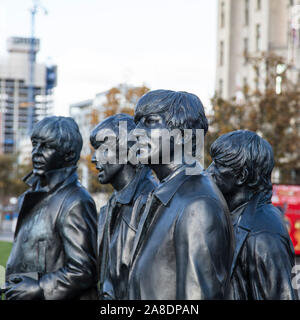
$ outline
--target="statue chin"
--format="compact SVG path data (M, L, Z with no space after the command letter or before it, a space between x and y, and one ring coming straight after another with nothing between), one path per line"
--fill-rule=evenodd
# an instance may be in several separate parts
M33 171L34 175L41 176L43 176L45 173L46 172L42 169L38 168L33 168Z

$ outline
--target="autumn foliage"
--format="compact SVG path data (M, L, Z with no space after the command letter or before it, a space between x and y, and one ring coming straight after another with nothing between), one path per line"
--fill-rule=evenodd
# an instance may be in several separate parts
M207 137L206 146L208 151L210 144L220 135L234 130L243 129L247 129L256 132L264 138L272 145L275 158L276 166L280 171L280 183L293 183L300 184L300 88L298 83L290 81L292 66L284 63L283 59L274 55L266 55L264 54L258 57L249 60L255 71L259 67L265 71L265 76L260 78L263 84L263 90L251 90L248 88L243 88L244 98L241 102L234 98L228 100L224 100L216 95L212 100L213 110L210 120L210 129ZM276 80L280 76L281 84L280 88L276 87ZM276 71L279 64L284 67L280 74Z
M29 173L32 169L31 164L26 164L18 163L17 159L18 155L16 154L1 154L0 157L0 204L7 204L10 197L16 197L22 194L26 189L27 191L28 187L23 181L22 178Z
M127 113L133 116L134 112L134 107L141 96L150 90L146 86L136 87L129 86L125 84L120 84L119 86L111 88L106 95L106 102L104 105L105 109L104 113L106 118L118 113Z

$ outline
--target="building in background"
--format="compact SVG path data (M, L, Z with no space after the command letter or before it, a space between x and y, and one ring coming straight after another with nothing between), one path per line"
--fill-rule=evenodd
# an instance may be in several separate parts
M102 92L95 95L94 99L90 99L71 104L69 109L69 113L72 118L76 121L79 127L83 140L83 146L81 155L85 160L91 154L91 150L89 137L92 130L95 125L95 117L97 118L97 122L102 120L105 118L104 113L105 108L104 104L106 101L106 96L107 92ZM89 177L88 166L83 162L80 163L80 168L82 172L82 185L88 189L89 183Z
M53 89L56 85L56 66L48 66L45 64L34 62L34 106L32 118L29 117L29 94L30 60L31 38L11 37L7 41L8 56L0 60L0 153L12 153L21 151L20 147L24 144L23 139L28 141L29 135L29 130L32 126L31 122L35 123L53 112ZM34 39L34 50L36 54L39 51L40 43L39 39Z
M216 83L216 91L222 98L227 99L238 96L243 90L245 86L253 90L258 89L260 90L264 88L264 82L260 80L266 70L261 70L255 71L248 62L247 56L258 55L262 53L273 53L284 58L287 62L292 64L296 67L291 75L294 80L298 80L300 65L300 47L299 34L300 0L218 0L217 52Z

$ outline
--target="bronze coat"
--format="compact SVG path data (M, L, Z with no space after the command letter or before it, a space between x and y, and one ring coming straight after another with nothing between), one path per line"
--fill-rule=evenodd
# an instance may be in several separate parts
M234 249L233 233L228 210L225 200L210 177L203 173L196 175L185 175L184 169L154 190L153 196L148 199L135 241L132 260L132 267L129 279L129 299L138 299L170 300L179 299L223 299L228 298L229 280L230 270Z
M157 184L152 176L149 168L145 167L138 170L134 179L130 182L128 186L119 192L115 192L111 197L106 205L100 209L98 232L98 245L100 272L100 291L101 299L113 299L122 300L127 299L128 295L127 291L128 287L128 276L133 244L141 214L143 207L150 192L154 189Z
M96 207L90 195L79 183L75 167L66 169L51 171L48 177L49 183L46 188L35 189L39 179L31 174L26 181L33 186L20 197L19 214L15 234L14 244L7 264L6 273L7 281L11 275L36 273L46 300L77 299L97 299L96 247L97 219Z
M232 276L232 289L233 299L238 300L292 300L297 299L297 293L292 286L292 269L295 263L294 249L287 230L279 210L270 203L266 203L260 200L259 194L252 198L240 216L234 223L234 227L236 242L236 246L232 268L231 272Z

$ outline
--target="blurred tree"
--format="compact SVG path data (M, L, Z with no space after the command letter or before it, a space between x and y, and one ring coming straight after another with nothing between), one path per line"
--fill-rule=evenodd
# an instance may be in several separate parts
M106 97L107 101L104 104L105 110L104 112L105 118L113 115L117 113L118 113L120 107L121 99L121 93L120 86L118 87L114 87L107 91Z
M2 154L0 157L0 201L2 205L6 205L8 202L10 197L17 197L29 188L23 181L22 178L33 169L31 164L17 164L17 155Z
M148 87L144 86L145 85L136 87L125 84L121 84L116 87L111 88L106 95L106 101L104 104L105 109L104 113L106 118L117 113L127 113L133 116L134 112L134 107L141 96L150 90Z
M270 143L273 148L276 166L280 171L280 183L295 183L300 184L300 95L299 80L297 84L289 79L295 75L293 67L285 62L282 58L272 54L263 54L258 57L249 57L248 61L254 69L256 76L255 82L259 79L261 85L252 91L249 87L243 87L243 99L236 99L224 100L216 95L212 100L213 110L212 114L209 118L210 128L206 141L206 152L211 144L216 138L223 134L234 130L243 129L247 129L256 132ZM206 157L206 164L211 163L208 154Z
M91 125L92 127L96 126L99 122L99 112L97 110L93 109L91 113L91 118L90 116L91 121L90 119Z

